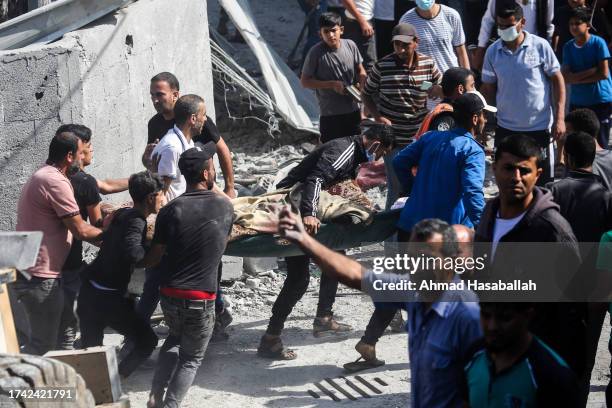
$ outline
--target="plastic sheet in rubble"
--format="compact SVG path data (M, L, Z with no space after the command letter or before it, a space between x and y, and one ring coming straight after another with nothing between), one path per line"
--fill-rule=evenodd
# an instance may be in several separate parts
M318 123L319 111L316 99L313 93L301 87L298 77L287 65L279 55L269 46L260 33L254 20L248 0L219 0L219 3L227 13L234 24L256 57L264 77L269 93L275 103L276 110L289 124L295 128L318 133Z

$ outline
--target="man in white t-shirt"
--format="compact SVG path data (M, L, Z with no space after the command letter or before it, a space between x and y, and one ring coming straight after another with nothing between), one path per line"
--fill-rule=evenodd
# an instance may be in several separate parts
M206 120L206 109L204 101L201 97L197 95L190 94L180 97L177 101L174 108L175 124L155 147L152 154L153 162L158 174L164 179L164 191L167 201L169 201L184 193L186 189L186 182L179 169L178 162L181 154L194 146L193 138L201 133L203 127Z
M465 44L465 36L460 16L457 11L447 6L438 4L433 0L416 0L417 7L410 10L401 17L400 23L409 23L415 27L419 38L419 53L430 56L434 61L442 74L449 68L459 66L470 69L470 66Z
M377 59L373 24L375 0L341 0L345 8L344 33L344 38L349 39L355 42L363 59L363 65L368 71Z

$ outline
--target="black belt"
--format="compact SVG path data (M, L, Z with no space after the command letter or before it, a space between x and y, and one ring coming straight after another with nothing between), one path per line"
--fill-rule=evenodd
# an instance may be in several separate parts
M165 295L162 294L162 296L167 299L172 303L185 308L200 308L207 309L215 304L215 299L205 299L199 300L178 298Z

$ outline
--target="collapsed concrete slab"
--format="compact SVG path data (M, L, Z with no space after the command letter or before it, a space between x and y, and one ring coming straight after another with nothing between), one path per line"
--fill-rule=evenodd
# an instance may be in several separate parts
M87 170L97 177L124 177L143 168L139 160L147 139L147 121L155 113L149 98L149 79L161 70L175 73L180 80L182 93L195 93L203 96L207 102L208 114L214 117L213 91L206 5L206 1L194 0L145 0L136 2L79 30L71 32L55 43L8 51L0 51L0 230L11 230L15 228L17 203L23 183L46 160L49 142L58 126L65 123L82 123L93 129L94 162ZM124 201L128 197L119 195L113 199Z

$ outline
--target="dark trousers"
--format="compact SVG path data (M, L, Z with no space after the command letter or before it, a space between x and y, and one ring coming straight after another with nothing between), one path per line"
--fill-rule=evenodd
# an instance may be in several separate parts
M161 399L166 389L163 408L177 408L187 393L203 360L207 347L213 331L215 315L213 301L200 300L196 301L173 298L161 295L161 305L165 320L169 327L169 334L161 348L152 384L151 392L158 402Z
M302 55L302 62L304 61L306 56L311 48L320 41L319 30L319 19L321 14L327 11L327 0L320 0L314 11L311 5L310 5L304 0L298 0L300 7L307 17L308 18L307 25L307 36Z
M23 353L41 355L56 348L61 317L64 304L64 293L59 279L53 279L33 277L29 281L19 275L17 280L10 284L10 291L15 301L22 306L27 322L20 322L16 324L24 326L20 333L29 333L29 339L22 349Z
M319 126L321 143L324 143L333 139L361 134L360 124L361 122L361 114L359 110L351 113L337 115L321 116Z
M494 138L495 147L506 137L518 134L525 134L532 137L541 149L543 159L542 162L542 174L536 184L539 186L543 186L548 182L553 181L554 173L554 158L552 150L552 141L550 132L547 130L522 132L514 131L498 126L497 127L495 133L495 140Z
M356 44L363 59L363 65L368 72L377 59L376 51L376 47L374 35L367 37L363 35L362 30L357 20L348 18L346 18L344 24L344 30L343 37L352 40ZM371 20L369 22L372 26L375 22Z
M82 347L85 348L103 345L104 329L108 327L129 338L134 342L135 346L122 360L119 364L119 374L124 377L129 375L143 362L151 355L157 345L158 338L151 328L149 322L140 317L135 311L134 302L117 291L105 291L93 287L89 281L85 280L82 284L77 303L77 312L80 322Z
M377 58L379 59L394 52L392 42L391 40L392 36L392 31L396 24L395 21L380 20L376 19L374 20L375 38Z
M390 306L388 304L380 305L375 302L375 309L369 321L363 336L362 336L361 341L367 344L375 346L380 338L393 319L399 308ZM397 236L397 242L408 242L410 237L410 232L398 229Z
M75 312L76 299L81 285L81 281L80 277L85 265L84 263L82 266L74 269L66 270L62 271L62 278L61 285L64 292L64 305L61 317L58 335L57 348L64 350L70 350L74 348L74 343L78 329L78 324Z
M570 111L584 108L592 110L597 116L600 123L600 131L597 138L597 141L600 146L605 149L610 149L609 141L611 128L612 116L612 103L608 102L609 103L605 103L587 106L570 105Z
M309 257L304 255L285 258L287 265L287 275L282 288L272 308L272 313L266 333L272 335L280 335L284 326L286 320L296 303L302 298L306 291L310 280L309 263ZM316 316L323 317L332 315L332 308L334 303L338 285L338 281L329 277L325 274L322 274L320 284L319 299Z

